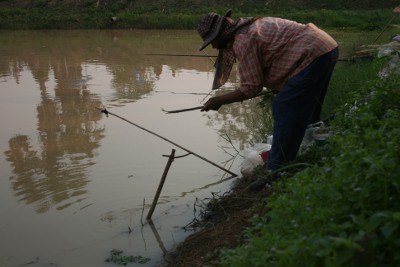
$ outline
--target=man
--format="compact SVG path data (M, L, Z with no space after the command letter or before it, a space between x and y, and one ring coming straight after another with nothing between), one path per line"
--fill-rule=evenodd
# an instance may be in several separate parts
M200 22L197 29L204 42L200 49L201 51L210 44L214 48L219 50L216 66L216 75L214 80L213 89L218 88L225 83L230 73L233 63L238 60L238 71L240 79L240 87L234 91L223 95L210 98L204 105L201 111L217 110L223 105L241 101L255 97L264 87L277 91L273 101L273 115L274 125L272 146L269 155L267 167L268 171L274 171L287 162L295 159L304 135L307 125L320 121L321 109L331 75L338 57L338 45L334 39L311 23L307 25L284 19L271 17L257 18L241 18L235 22L231 17L230 10L223 16L212 12L206 15Z

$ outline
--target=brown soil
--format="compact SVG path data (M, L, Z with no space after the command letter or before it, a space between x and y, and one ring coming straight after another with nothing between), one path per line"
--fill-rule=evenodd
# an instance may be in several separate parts
M250 219L256 214L263 215L267 212L265 206L265 200L269 193L269 190L263 189L256 192L247 190L247 186L255 179L254 178L238 178L235 183L231 191L216 199L211 200L208 204L204 214L200 229L190 236L173 251L168 253L162 266L167 267L182 267L197 266L208 267L215 266L213 262L217 259L221 248L233 248L245 243L243 232L250 224Z

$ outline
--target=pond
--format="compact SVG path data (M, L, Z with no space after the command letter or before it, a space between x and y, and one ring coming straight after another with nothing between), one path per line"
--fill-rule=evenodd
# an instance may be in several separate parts
M203 113L197 110L167 115L164 111L200 106L210 96L214 70L212 58L154 56L146 55L152 53L179 54L196 54L201 41L194 31L166 31L106 30L101 31L3 31L0 35L0 85L1 91L0 168L1 266L97 266L111 266L105 260L113 249L123 250L125 254L151 258L150 262L139 266L154 266L161 260L164 253L175 246L191 233L190 224L200 216L199 212L208 199L227 191L233 180L228 171L240 175L240 164L243 159L239 153L256 142L258 129L255 121L258 99L224 107L218 112ZM175 159L172 163L150 225L145 219L168 161L168 157L174 148L177 157L188 153L162 138L167 139L208 160L192 155ZM237 82L235 72L224 90L232 89ZM103 114L98 110L104 106L110 112L126 120ZM155 132L159 137L146 131Z
M260 98L224 106L217 112L202 113L198 110L169 114L163 111L189 108L202 105L211 95L235 88L239 82L234 68L230 79L223 89L213 92L211 88L214 74L213 57L154 56L148 54L199 54L200 39L195 31L122 30L80 31L2 31L0 35L0 104L1 108L0 149L0 231L1 241L0 266L109 266L113 264L105 262L113 249L122 250L127 255L147 257L150 262L136 266L156 266L162 259L164 254L193 232L192 223L201 216L201 209L208 200L226 192L234 180L230 173L239 174L244 152L262 139ZM363 43L364 33L335 33L343 53ZM145 220L173 149L176 157L170 167L150 224ZM108 117L99 110L104 107L111 113ZM212 56L215 51L207 48L206 55ZM346 59L346 52L340 55Z

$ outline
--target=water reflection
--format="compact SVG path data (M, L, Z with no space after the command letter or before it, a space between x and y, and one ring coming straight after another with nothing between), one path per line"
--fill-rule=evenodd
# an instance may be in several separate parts
M211 191L223 192L230 183L222 177L224 173L193 157L175 161L154 216L154 225L143 225L141 218L143 207L147 210L151 201L165 163L158 160L159 153L169 153L171 146L119 121L104 117L95 107L105 105L113 112L157 132L206 157L227 169L236 168L241 158L237 152L260 140L259 113L266 110L254 108L261 98L222 107L219 112L190 112L168 116L161 109L179 109L201 104L210 90L214 73L213 62L207 58L145 56L151 53L174 54L196 54L201 40L195 31L122 31L0 31L0 123L0 192L2 227L0 231L2 252L0 266L44 265L83 266L107 266L104 260L111 248L119 248L155 259L184 238L181 226L193 220L196 215L192 206L193 198L206 199ZM230 90L237 86L238 79L234 68L225 89ZM130 235L128 226L134 230Z
M167 67L173 77L179 76L181 70L192 70L213 75L213 64L212 60L187 57L145 56L152 53L179 54L196 54L199 43L198 36L189 31L154 31L46 31L30 32L19 31L17 32L1 32L0 37L0 77L5 84L13 82L19 84L24 75L31 74L35 82L29 86L37 88L40 101L32 112L36 113L36 133L32 135L23 133L16 134L8 140L8 150L3 153L11 166L13 174L10 180L14 191L19 200L34 205L37 212L46 212L53 206L60 210L85 199L89 181L88 168L95 163L93 159L104 135L104 127L98 124L102 114L95 109L105 101L114 105L123 105L128 102L135 102L155 92L156 84ZM235 105L225 107L225 111L216 113L208 113L209 125L216 125L222 136L229 134L229 138L247 143L254 138L255 133L242 130L252 123L251 116L243 116L254 102L248 101L239 106ZM104 84L108 84L112 90L102 92ZM236 79L232 79L230 84L234 86Z
M244 149L250 144L261 141L263 137L272 132L272 111L268 104L264 105L262 102L262 97L252 99L241 102L223 106L218 112L207 112L208 124L218 129L219 134L226 142L231 144L232 140L238 141L238 147L230 148L231 153L236 154ZM216 91L216 95L224 94L226 90L232 90L238 82L233 81L225 89ZM266 125L271 125L271 128L266 128ZM267 103L271 100L265 99L266 103ZM263 120L268 120L266 124Z
M73 203L65 201L73 198L80 202L86 192L85 188L88 182L88 177L85 170L92 164L91 160L94 155L94 150L99 146L99 142L103 135L104 127L99 127L96 122L102 117L95 109L100 103L99 99L91 94L89 90L76 81L82 80L81 69L79 62L73 62L66 68L58 58L54 57L49 62L39 61L27 63L40 89L40 103L36 108L37 120L37 147L33 140L26 135L17 135L9 140L9 150L5 152L6 159L10 162L14 174L11 178L11 183L17 197L27 203L35 203L35 211L40 212L46 212L51 206L63 203L56 209L64 209ZM49 78L50 69L58 81L54 89L54 96L48 93L45 83Z

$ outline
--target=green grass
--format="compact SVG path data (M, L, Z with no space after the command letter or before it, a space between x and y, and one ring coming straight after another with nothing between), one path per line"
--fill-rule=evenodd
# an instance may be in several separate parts
M397 28L393 27L388 27L384 32L368 31L338 31L334 30L329 33L338 41L340 50L340 57L344 61L339 61L336 65L329 87L323 108L322 118L327 118L334 114L337 107L348 101L349 93L353 92L354 90L363 86L370 80L378 78L377 74L382 66L377 62L371 65L369 61L351 62L352 56L358 51L367 49L371 49L373 44L387 44L391 36L397 34ZM377 48L372 48L373 51Z
M305 155L299 158L298 162L307 161L311 166L297 173L286 173L274 186L274 193L265 203L271 210L266 217L253 217L253 227L247 230L248 241L246 245L232 250L224 250L219 263L222 266L319 266L400 266L400 209L398 203L400 203L400 129L400 74L392 74L389 78L381 79L377 76L377 72L386 66L387 60L381 59L369 64L353 66L358 68L359 80L347 94L347 100L336 109L336 117L333 123L334 135L325 147L314 147Z
M0 29L15 30L55 29L98 29L107 28L112 24L111 22L112 12L105 10L98 10L93 8L81 10L77 8L63 9L65 8L59 8L45 9L37 7L33 8L10 8L0 9Z
M363 85L372 78L376 78L380 68L379 64L371 64L368 62L360 63L356 63L338 62L338 63L335 69L323 107L322 118L326 118L330 116L335 114L335 109L339 106L343 105L349 98L349 94L353 92L356 89Z
M217 12L221 14L225 13L228 8L233 8L233 18L249 16L271 16L287 18L304 23L312 22L324 28L351 28L361 30L378 30L385 26L393 15L392 6L382 5L378 8L372 4L373 9L369 8L361 9L329 9L329 5L323 9L309 3L305 6L295 5L274 4L273 6L266 6L264 2L256 1L248 5L239 4L231 6L231 3L215 3L211 1L209 5L194 0L186 5L180 3L156 1L151 2L135 1L120 1L109 3L101 0L102 5L96 7L96 1L81 1L79 5L50 5L45 1L33 1L31 6L15 5L0 7L0 29L14 30L45 29L106 29L110 28L163 29L194 29L203 15L211 11ZM116 17L117 21L112 21L111 17ZM393 23L399 22L398 18Z

